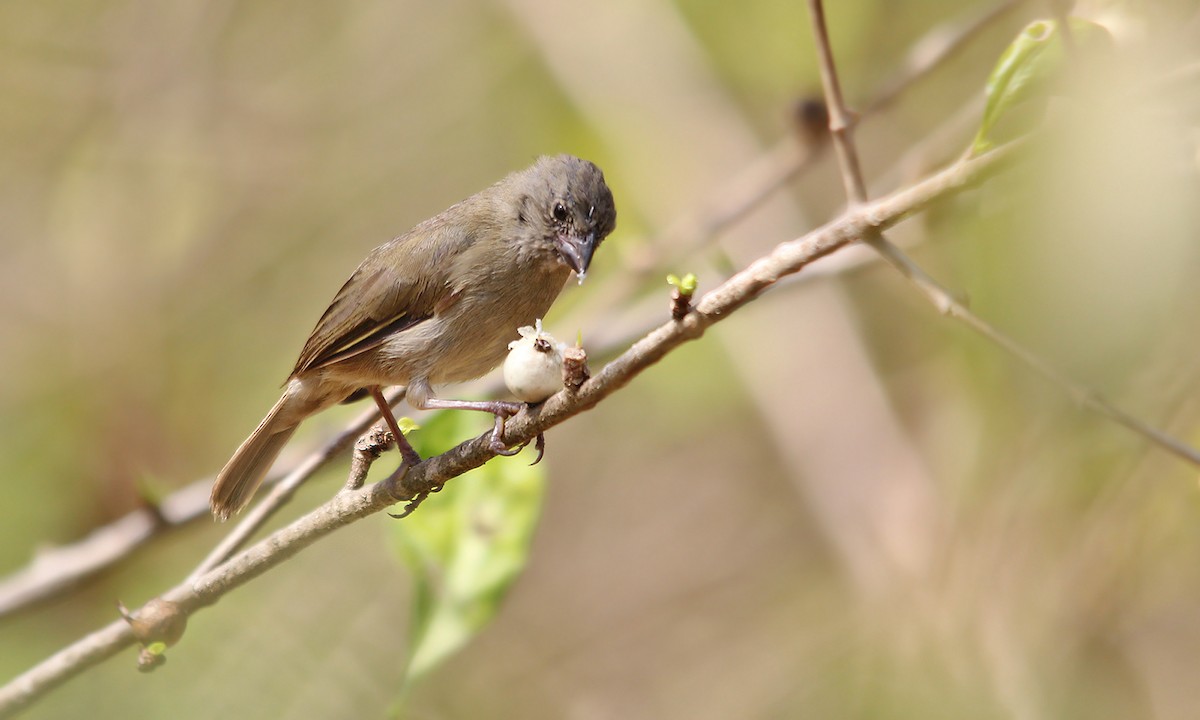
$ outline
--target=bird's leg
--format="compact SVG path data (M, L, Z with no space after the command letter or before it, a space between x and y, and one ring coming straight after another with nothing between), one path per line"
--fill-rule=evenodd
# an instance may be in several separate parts
M393 434L404 463L410 465L415 465L421 462L421 458L402 433L389 405L379 386L372 386L368 390L378 407L385 422Z
M406 387L406 398L410 405L418 409L448 409L471 410L492 413L496 419L490 439L490 449L497 454L507 456L516 455L525 445L510 449L504 442L503 437L506 419L520 412L526 405L520 402L500 401L477 401L445 400L434 397L427 380L415 380ZM539 433L537 446L540 460L544 446L544 437Z
M435 409L447 409L472 410L491 413L496 418L490 441L491 448L496 454L508 456L515 455L520 451L520 447L510 449L503 441L503 437L506 419L515 415L525 406L521 403L504 401L474 401L446 400L427 396L409 397L415 407L422 410Z

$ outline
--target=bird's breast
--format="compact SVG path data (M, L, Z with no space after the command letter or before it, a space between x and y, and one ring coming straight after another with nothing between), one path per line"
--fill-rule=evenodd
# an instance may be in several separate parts
M465 381L484 375L498 365L506 355L508 343L519 337L517 330L543 317L565 284L570 272L564 267L547 267L545 272L534 271L504 278L484 278L458 289L431 318L388 339L380 350L390 364L405 368L405 374L413 378L424 377L434 384Z

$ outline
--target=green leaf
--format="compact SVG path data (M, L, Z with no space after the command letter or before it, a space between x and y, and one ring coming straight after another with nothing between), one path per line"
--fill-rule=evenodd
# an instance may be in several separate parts
M167 493L164 488L165 487L160 478L147 474L142 474L135 480L135 490L140 500L150 507L158 507L162 502Z
M994 145L993 136L997 124L1001 119L1012 115L1015 108L1033 99L1044 100L1047 85L1062 71L1066 57L1061 30L1056 20L1041 20L1028 24L1002 54L986 83L986 103L979 130L972 145L971 154L984 153ZM1087 20L1073 18L1069 20L1072 44L1079 55L1103 43L1107 48L1110 37L1103 27ZM1040 102L1034 110L1034 114L1040 114L1041 106Z
M394 535L399 554L412 571L415 583L414 613L410 644L410 657L404 680L405 689L444 661L483 629L497 612L505 594L527 564L530 545L540 511L545 488L544 465L532 466L515 458L495 458L482 467L450 481L441 492L431 495L414 513L394 523ZM444 450L490 426L476 413L448 411L437 414L414 439L419 441L418 450L425 456Z
M698 278L694 273L689 273L681 278L673 274L667 274L667 283L679 289L682 295L690 297L695 291L698 284Z

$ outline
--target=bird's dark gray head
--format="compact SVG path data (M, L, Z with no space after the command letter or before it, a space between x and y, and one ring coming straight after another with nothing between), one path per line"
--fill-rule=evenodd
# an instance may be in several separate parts
M575 272L582 282L595 251L604 239L615 228L616 210L612 194L605 182L602 172L594 163L566 154L540 157L531 167L510 177L519 196L516 206L518 224L529 228L542 243L542 248L553 248L558 260Z

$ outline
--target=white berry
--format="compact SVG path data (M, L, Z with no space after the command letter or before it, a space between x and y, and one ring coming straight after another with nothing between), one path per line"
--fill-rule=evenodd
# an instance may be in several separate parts
M542 402L563 388L562 371L563 362L562 345L542 329L540 318L534 327L526 326L518 329L521 337L509 344L509 353L503 365L504 382L515 397L526 403Z

